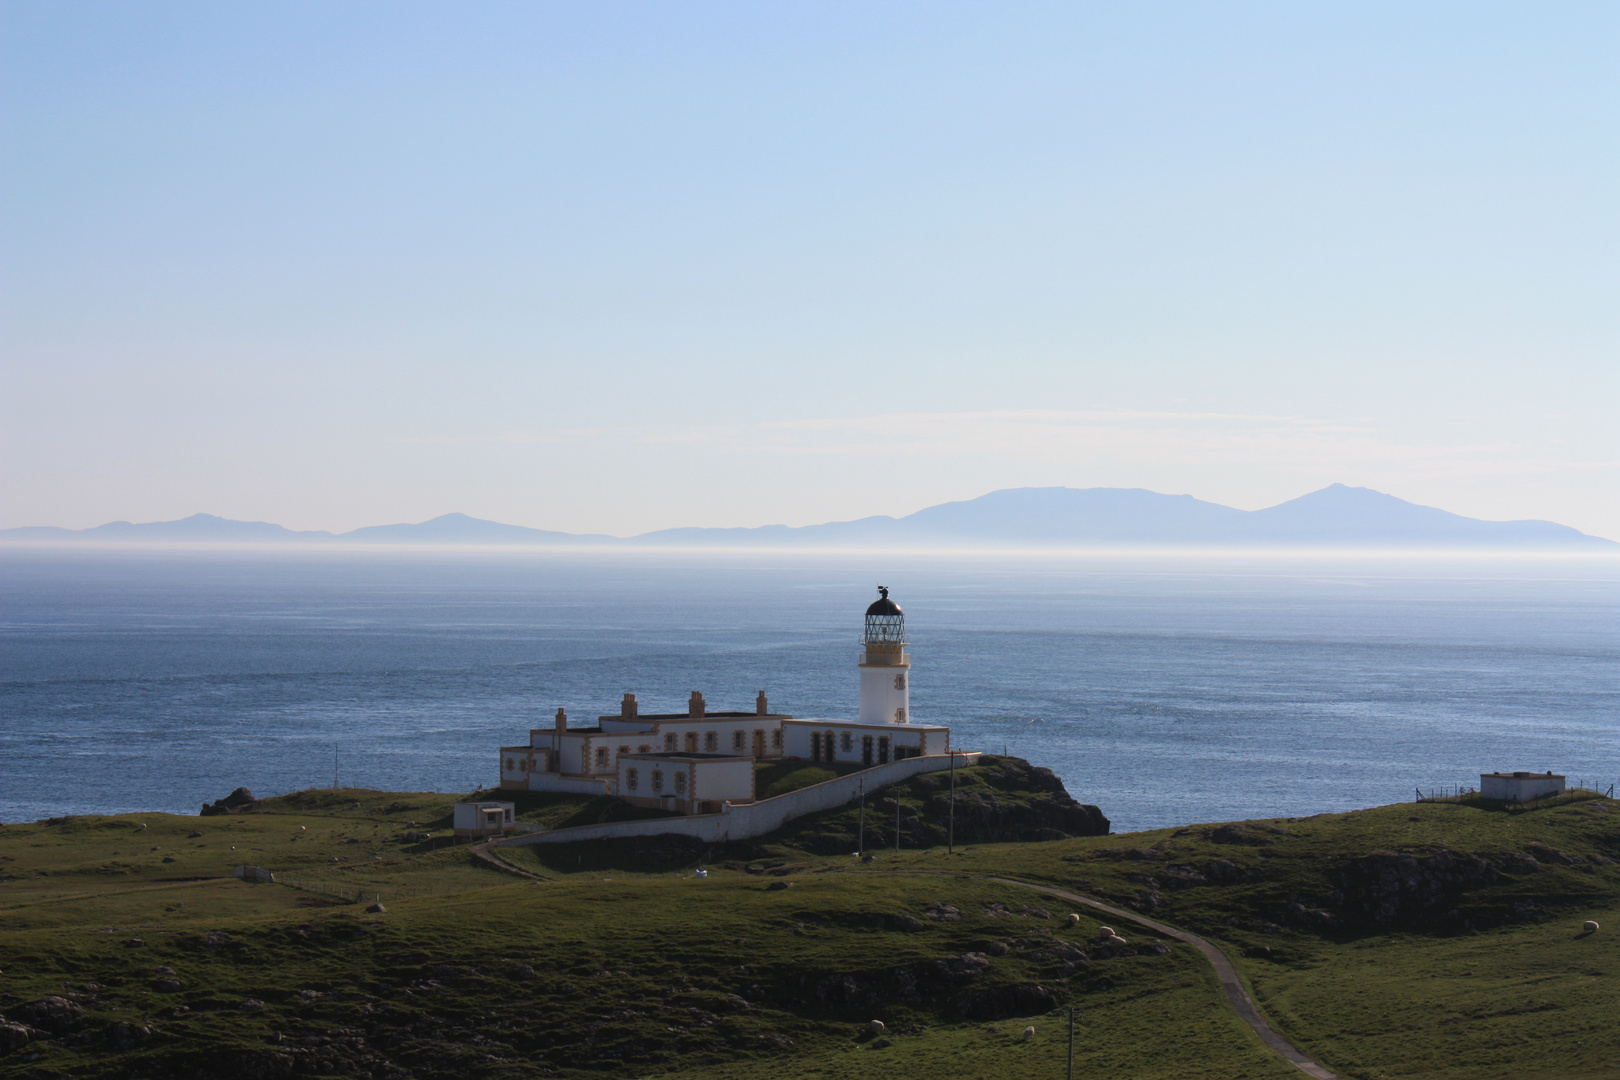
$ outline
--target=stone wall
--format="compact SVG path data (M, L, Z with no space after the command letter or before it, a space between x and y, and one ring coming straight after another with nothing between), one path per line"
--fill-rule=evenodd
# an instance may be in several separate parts
M805 815L846 805L858 797L863 783L868 794L922 773L950 770L951 755L911 758L875 767L750 804L725 806L721 813L638 821L616 822L551 830L500 841L500 847L654 835L681 835L708 842L742 840L770 833L789 821ZM955 754L958 769L973 764L979 756L976 752Z

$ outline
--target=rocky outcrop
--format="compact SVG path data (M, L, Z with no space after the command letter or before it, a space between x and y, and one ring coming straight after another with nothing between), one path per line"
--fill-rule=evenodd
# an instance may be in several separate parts
M216 816L242 810L250 810L257 807L258 801L247 787L239 787L225 797L203 805L200 811L200 816Z
M1454 908L1465 892L1495 884L1502 874L1479 855L1445 849L1424 849L1421 853L1383 851L1351 861L1336 874L1344 913L1381 927Z

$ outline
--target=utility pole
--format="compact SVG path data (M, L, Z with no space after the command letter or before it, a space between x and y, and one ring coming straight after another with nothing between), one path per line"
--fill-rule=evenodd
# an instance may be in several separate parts
M334 766L333 791L340 790L339 785L338 760L338 746L334 743Z
M1068 1041L1067 1064L1067 1080L1073 1080L1074 1072L1073 1062L1074 1050L1074 1024L1075 1010L1072 1006L1068 1011Z
M954 854L954 819L956 784L956 754L953 749L950 753L950 790L948 820L948 854Z
M860 796L859 813L858 848L857 855L860 856L864 854L864 778L862 778L859 787Z
M896 814L895 825L895 848L897 855L900 850L901 842L901 810L900 793L898 784L895 789Z

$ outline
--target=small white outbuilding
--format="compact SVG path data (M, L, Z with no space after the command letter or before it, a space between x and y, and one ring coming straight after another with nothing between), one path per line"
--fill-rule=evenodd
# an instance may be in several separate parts
M514 802L481 801L454 804L453 822L455 836L475 837L500 835L512 829L514 822Z
M1502 772L1481 774L1480 794L1482 798L1506 802L1523 802L1564 792L1566 777L1558 774L1516 771L1509 773Z

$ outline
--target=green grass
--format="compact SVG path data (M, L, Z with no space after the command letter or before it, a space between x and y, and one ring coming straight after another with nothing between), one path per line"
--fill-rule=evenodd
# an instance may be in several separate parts
M692 877L693 852L648 840L507 850L512 861L557 880L527 883L471 860L465 848L430 849L390 838L443 821L453 796L308 791L222 818L126 815L0 828L0 1012L15 1020L45 995L71 994L86 1014L61 1033L0 1058L0 1077L70 1074L82 1078L299 1070L299 1075L526 1077L1023 1078L1062 1076L1064 1008L1078 1007L1077 1076L1238 1078L1299 1075L1266 1051L1225 1006L1208 965L1184 944L1158 950L1152 935L1112 919L1136 950L1068 971L1051 957L1063 941L1082 945L1101 921L1086 912L1072 930L1059 900L968 874L1014 877L1096 895L1212 937L1236 960L1273 1023L1326 1065L1356 1080L1618 1077L1620 866L1620 806L1606 799L1572 799L1519 814L1438 801L1250 825L1235 834L1206 826L1040 843L880 850L872 863L809 851L850 824L838 811L754 843L703 852L711 877ZM1406 855L1427 875L1438 851L1482 855L1491 873L1412 896L1385 912L1344 887ZM243 860L289 875L420 895L388 901L382 915L296 890L223 878ZM1050 993L1047 1006L975 1018L972 1004L1036 985ZM986 970L966 979L940 973L942 958L984 952ZM924 817L937 809L938 787L901 788L902 806ZM1230 879L1170 884L1183 867L1206 870L1221 861ZM108 1040L119 1021L153 1031L122 1050ZM891 1046L873 1050L866 1021L884 1019ZM592 813L578 802L531 805L532 813ZM993 779L969 768L959 779L964 795ZM937 903L958 908L957 920L929 918ZM156 967L172 968L181 988L159 983ZM1505 853L1542 853L1534 865ZM1582 935L1586 917L1606 928Z

